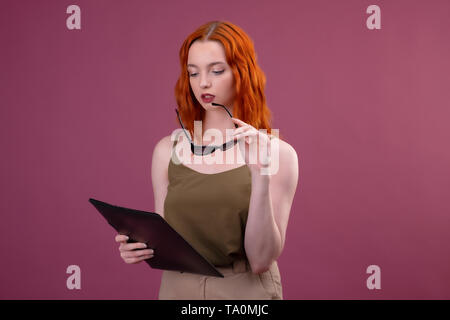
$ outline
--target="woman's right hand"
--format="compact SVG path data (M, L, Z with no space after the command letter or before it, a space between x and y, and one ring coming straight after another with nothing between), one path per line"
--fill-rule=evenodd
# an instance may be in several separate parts
M139 263L154 256L154 251L151 249L144 249L147 248L145 243L138 242L132 243L126 243L129 238L127 235L118 234L115 238L116 242L120 243L119 249L122 259L128 264L134 264Z

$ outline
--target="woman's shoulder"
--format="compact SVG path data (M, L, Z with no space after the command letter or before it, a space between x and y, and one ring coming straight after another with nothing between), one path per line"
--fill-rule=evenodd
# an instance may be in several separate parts
M294 148L289 143L274 135L270 135L272 141L277 143L278 144L278 148L281 156L291 158L297 158L297 154Z
M276 137L277 147L277 155L271 155L272 161L274 164L272 168L274 175L274 183L284 187L288 185L295 190L296 185L298 180L298 158L296 150L287 142L283 140ZM274 152L273 148L271 152Z
M161 138L160 139L156 144L154 148L156 152L157 151L161 151L165 150L170 149L172 141L171 140L171 136L169 135Z
M175 142L180 142L180 137L183 137L183 131L180 129L175 129L173 132L166 136L164 136L157 142L156 146L160 148L165 148L172 149L173 145L174 147Z
M172 135L168 135L159 139L156 144L153 150L153 159L157 161L161 161L165 163L169 160L171 156L171 152L174 141Z

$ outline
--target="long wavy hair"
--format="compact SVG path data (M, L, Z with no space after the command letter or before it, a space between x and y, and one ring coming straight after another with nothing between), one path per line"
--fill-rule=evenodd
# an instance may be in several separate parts
M257 129L266 129L268 134L271 134L271 113L267 105L264 90L266 82L266 78L256 61L256 55L252 41L246 33L239 27L229 22L223 21L211 21L201 26L186 38L181 47L179 53L181 68L181 73L175 87L175 96L179 112L184 125L193 138L194 120L204 120L205 110L196 99L194 94L191 88L187 68L187 62L189 49L193 42L197 40L205 41L210 40L218 41L224 46L227 63L231 68L233 73L236 93L233 112L233 117L237 118L251 125Z

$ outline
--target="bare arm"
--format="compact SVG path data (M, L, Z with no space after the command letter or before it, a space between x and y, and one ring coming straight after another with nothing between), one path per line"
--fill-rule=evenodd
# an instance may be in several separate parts
M170 135L160 140L156 145L153 151L151 171L151 175L154 197L154 212L159 214L164 218L164 203L167 193L167 188L169 183L168 176L168 165L170 160L171 154L171 144Z
M262 273L269 269L270 265L278 258L282 251L284 246L286 232L290 211L298 180L298 160L296 152L291 146L286 143L280 143L280 161L278 173L270 176L257 174L252 174L252 187L249 210L245 234L245 249L251 268L254 273Z

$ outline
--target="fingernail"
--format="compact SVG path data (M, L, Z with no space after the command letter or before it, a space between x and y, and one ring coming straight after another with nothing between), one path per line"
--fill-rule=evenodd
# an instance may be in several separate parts
M129 237L127 236L125 236L126 240L129 240Z

